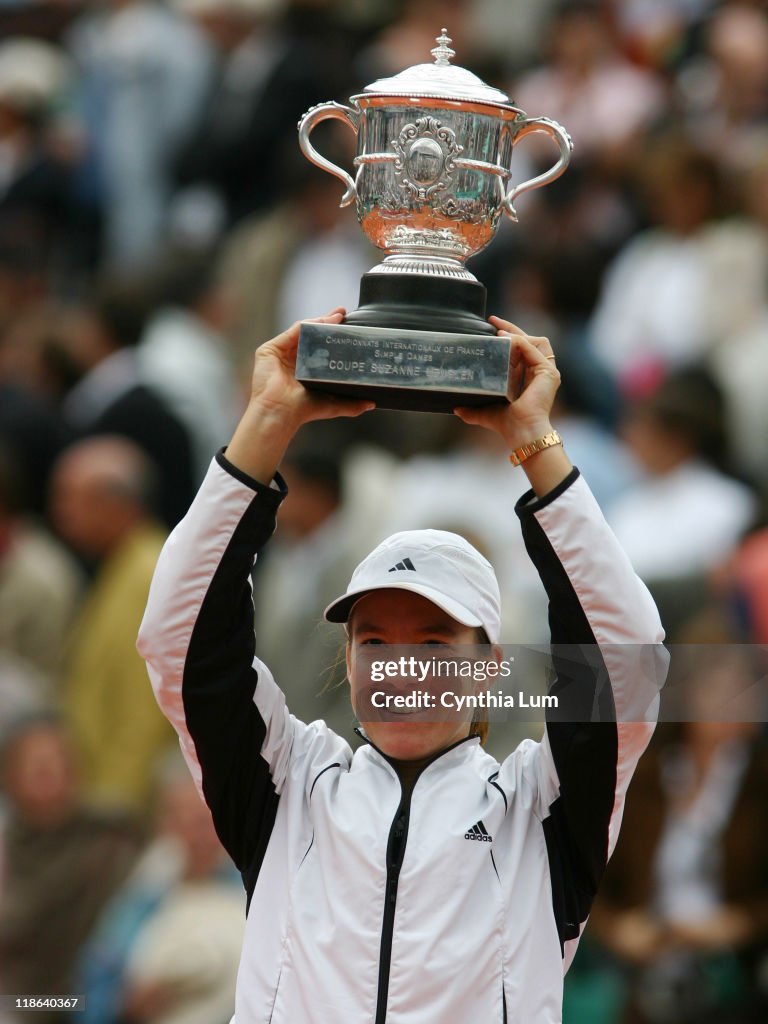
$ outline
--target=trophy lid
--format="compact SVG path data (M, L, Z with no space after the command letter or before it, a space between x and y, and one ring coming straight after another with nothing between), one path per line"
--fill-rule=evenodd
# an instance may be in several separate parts
M450 61L456 54L450 47L451 39L447 35L447 30L442 28L440 37L436 37L437 46L430 51L435 58L434 64L423 64L415 65L389 78L381 79L367 86L357 99L374 95L381 96L435 98L510 107L510 99L505 93L484 83L478 76L464 68L452 65Z

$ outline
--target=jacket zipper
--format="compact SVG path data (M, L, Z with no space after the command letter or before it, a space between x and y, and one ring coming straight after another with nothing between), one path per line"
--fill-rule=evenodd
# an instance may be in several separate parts
M468 741L472 737L464 737L434 755L421 769L416 777L412 780L409 792L401 801L395 814L389 833L386 856L387 875L386 880L385 899L380 948L378 987L375 1024L385 1024L386 1019L391 960L392 945L399 876L404 856L408 831L411 800L415 786L424 770L449 751ZM372 743L361 729L355 728L356 734L376 749L382 758L392 764L391 759Z
M375 1024L385 1024L387 1007L393 934L399 875L403 860L408 829L412 788L404 802L401 802L396 812L390 831L387 848L387 869L384 912L383 917L380 948L377 1005Z

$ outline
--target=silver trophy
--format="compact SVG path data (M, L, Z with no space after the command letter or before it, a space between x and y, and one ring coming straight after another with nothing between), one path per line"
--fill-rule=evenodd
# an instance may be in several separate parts
M434 63L413 66L391 78L378 80L350 99L350 107L331 101L311 108L299 122L299 145L309 161L340 178L345 186L341 207L355 202L359 224L371 242L387 256L361 279L360 305L339 325L302 324L295 376L309 388L372 400L384 408L450 412L457 406L506 401L510 340L497 337L485 318L486 289L465 266L466 260L491 242L504 214L516 222L515 201L521 194L555 181L571 161L572 141L563 127L547 117L529 118L501 91L489 86L466 69L452 65L451 41L444 28L433 51ZM558 161L547 171L509 190L513 145L532 132L547 133L559 147ZM354 177L315 151L309 136L319 121L341 119L358 138Z

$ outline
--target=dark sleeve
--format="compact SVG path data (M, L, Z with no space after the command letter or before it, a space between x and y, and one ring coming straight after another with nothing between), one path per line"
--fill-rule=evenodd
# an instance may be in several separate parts
M185 757L210 809L218 834L251 891L274 824L279 799L280 777L275 773L291 744L289 717L269 671L256 659L250 574L256 553L274 531L276 511L286 492L282 480L277 477L278 489L251 480L218 455L187 515L170 537L159 559L139 637L138 648L146 660L157 700L179 735ZM272 748L269 758L262 751L270 727Z
M549 692L558 697L558 710L547 712L546 736L541 745L542 777L555 775L556 785L543 821L552 885L553 908L565 958L569 959L583 927L617 836L626 790L634 768L654 729L658 691L665 674L666 660L655 662L658 671L639 672L637 667L648 666L643 652L660 644L663 634L655 605L602 516L600 509L576 469L546 497L537 500L530 491L517 504L527 550L539 573L548 596L554 679Z

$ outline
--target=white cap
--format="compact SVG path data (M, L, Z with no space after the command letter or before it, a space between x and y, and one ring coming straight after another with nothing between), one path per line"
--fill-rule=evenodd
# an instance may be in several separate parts
M457 534L436 530L415 530L394 534L380 544L355 569L345 594L334 601L325 609L324 617L331 622L347 623L353 604L370 591L385 589L407 590L423 596L464 625L484 628L490 642L497 643L500 638L500 595L498 583L492 566L469 542Z

